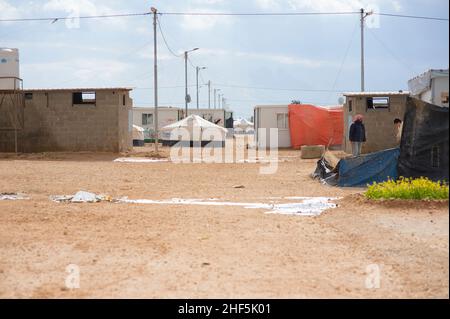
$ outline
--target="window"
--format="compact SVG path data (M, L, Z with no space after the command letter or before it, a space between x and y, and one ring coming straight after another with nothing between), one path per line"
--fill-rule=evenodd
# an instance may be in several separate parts
M288 127L288 114L286 113L278 113L277 116L277 128L280 129L287 129Z
M82 105L80 104L95 105L96 103L96 92L74 92L73 95L73 105Z
M24 96L25 100L32 100L33 98L33 93L25 93Z
M122 101L124 107L125 105L126 107L126 97L127 96L123 95L123 103Z
M449 92L442 92L441 95L441 103L444 104L448 104L449 102Z
M431 154L431 160L432 168L440 168L440 147L435 145L435 146L432 147Z
M142 114L142 125L153 125L153 114Z
M388 97L370 97L368 98L367 99L367 106L366 110L376 110L389 109L390 107L390 98Z
M351 100L348 101L348 106L349 110L347 111L352 112L353 110L353 101Z

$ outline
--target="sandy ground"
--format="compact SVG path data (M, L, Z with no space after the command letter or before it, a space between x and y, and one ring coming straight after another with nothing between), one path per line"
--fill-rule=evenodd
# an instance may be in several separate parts
M259 175L260 164L234 164L112 163L118 154L42 154L22 156L4 156L0 160L0 192L24 192L32 197L26 201L0 201L0 297L5 298L136 298L363 298L449 298L449 224L448 203L371 203L358 196L364 190L331 188L310 179L309 175L315 168L315 160L301 160L297 151L280 151L283 158L275 175ZM327 211L317 218L266 214L264 210L235 207L118 204L110 203L84 204L59 204L49 200L50 195L73 194L79 189L118 197L127 196L134 199L213 198L226 201L251 202L267 202L268 198L294 196L322 196L343 197L338 208ZM80 288L71 290L65 287L68 264L77 264L80 270ZM377 266L380 271L380 287L374 290L367 286ZM236 185L246 186L237 190Z

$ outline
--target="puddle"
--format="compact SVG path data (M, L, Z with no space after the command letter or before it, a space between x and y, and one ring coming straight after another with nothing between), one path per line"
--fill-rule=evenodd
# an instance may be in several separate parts
M302 216L319 216L324 210L335 208L338 206L332 202L340 198L314 197L301 197L302 201L297 203L253 203L235 202L219 201L215 199L206 200L190 199L183 199L175 198L168 200L149 200L145 199L131 200L127 198L120 199L116 202L123 203L139 204L160 205L185 205L208 206L219 206L242 207L248 209L262 209L267 210L266 213L271 214L297 215Z
M28 200L29 198L27 195L18 193L0 193L0 201L4 201L9 200L13 201L18 200Z
M114 162L125 163L154 163L169 162L169 160L167 159L149 158L119 158L115 160L114 161Z

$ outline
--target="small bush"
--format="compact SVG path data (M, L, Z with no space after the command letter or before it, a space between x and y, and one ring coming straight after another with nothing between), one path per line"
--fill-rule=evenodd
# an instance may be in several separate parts
M449 186L442 182L434 182L426 178L411 179L405 178L401 178L397 181L391 180L381 183L375 183L372 185L368 185L368 189L364 196L370 199L389 199L436 200L444 200L449 198Z

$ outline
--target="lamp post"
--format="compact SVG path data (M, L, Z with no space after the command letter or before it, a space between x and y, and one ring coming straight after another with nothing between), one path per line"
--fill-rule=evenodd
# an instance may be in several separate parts
M188 103L190 103L190 97L188 91L188 73L187 68L188 58L188 54L191 52L199 50L199 48L194 48L194 49L187 51L184 52L185 64L185 117L189 116L188 115Z
M204 70L207 68L205 67L201 67L197 66L196 69L196 85L197 91L196 93L197 109L199 109L199 74L200 70Z

